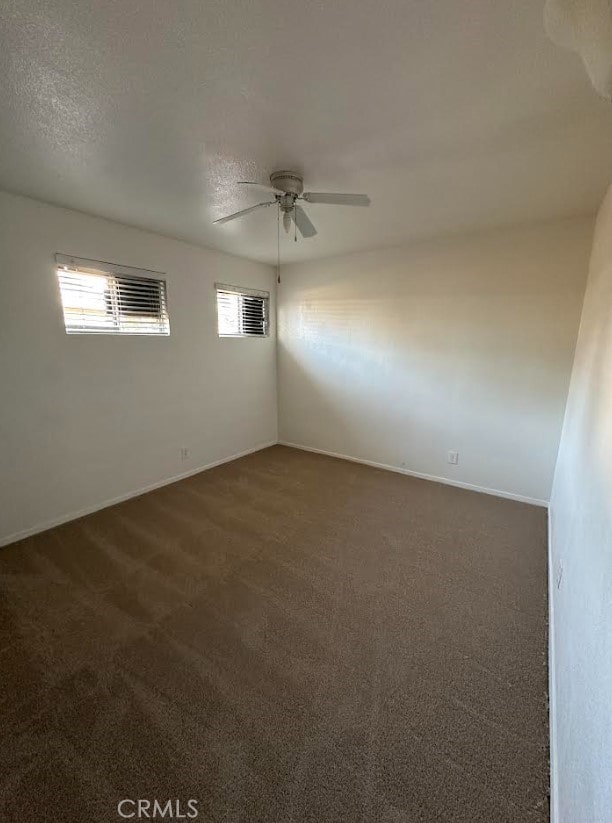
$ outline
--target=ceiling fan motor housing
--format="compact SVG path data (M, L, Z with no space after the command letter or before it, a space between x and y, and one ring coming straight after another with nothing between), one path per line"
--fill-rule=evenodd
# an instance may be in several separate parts
M303 177L296 172L283 170L275 172L270 175L270 184L276 189L290 195L300 196L303 191Z

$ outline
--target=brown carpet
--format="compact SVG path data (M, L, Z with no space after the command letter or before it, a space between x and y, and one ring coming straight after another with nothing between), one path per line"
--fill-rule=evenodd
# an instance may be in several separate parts
M437 821L497 823L547 820L546 518L542 509L277 446L113 507L0 550L0 623L1 673L0 820L22 823L120 821L116 805L122 798L180 802L179 812L186 815L188 799L198 799L199 820L208 823L327 823L411 823ZM138 811L136 805L123 805L125 814Z

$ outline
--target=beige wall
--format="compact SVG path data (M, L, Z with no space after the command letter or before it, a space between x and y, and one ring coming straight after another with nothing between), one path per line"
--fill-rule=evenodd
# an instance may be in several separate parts
M0 543L25 530L37 528L215 461L276 440L276 362L274 328L269 339L219 339L216 332L215 281L271 290L274 300L274 277L272 268L35 201L0 193L0 268L2 288L0 306ZM54 265L55 251L166 272L171 330L170 338L65 335ZM180 461L181 446L191 449L188 461Z
M584 289L593 224L589 218L490 233L410 247L359 254L285 267L279 291L279 398L280 436L283 441L372 461L452 481L542 501L549 499ZM459 450L459 465L453 466L447 462L447 451Z
M608 823L612 818L612 188L602 207L597 224L587 287L551 503L551 646L553 718L552 741L553 793L553 823Z

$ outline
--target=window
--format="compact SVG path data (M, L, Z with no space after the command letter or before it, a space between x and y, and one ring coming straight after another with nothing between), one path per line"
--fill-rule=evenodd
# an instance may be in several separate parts
M164 280L136 274L142 270L87 261L55 255L59 265L57 269L66 333L75 334L170 335L166 295L166 285Z
M269 334L269 293L265 292L219 284L216 284L218 324L218 336L246 337L251 336L261 337Z

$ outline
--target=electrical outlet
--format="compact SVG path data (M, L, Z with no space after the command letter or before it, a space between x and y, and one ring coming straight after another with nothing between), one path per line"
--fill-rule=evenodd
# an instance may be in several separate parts
M459 461L459 455L458 451L454 450L450 450L449 452L448 450L448 463L450 464L457 465Z
M182 461L189 459L190 455L190 450L186 447L182 447L180 450L180 456Z

